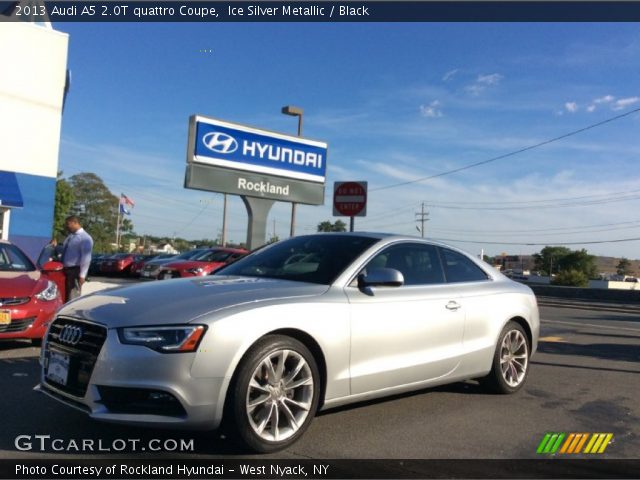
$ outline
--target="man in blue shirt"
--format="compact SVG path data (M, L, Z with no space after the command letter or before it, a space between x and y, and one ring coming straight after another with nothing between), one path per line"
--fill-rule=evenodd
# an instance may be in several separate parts
M86 278L91 260L91 254L93 245L93 241L91 237L82 227L77 216L70 216L65 219L65 226L69 234L65 240L63 245L62 262L64 266L65 282L65 302L75 298L80 295L82 285Z

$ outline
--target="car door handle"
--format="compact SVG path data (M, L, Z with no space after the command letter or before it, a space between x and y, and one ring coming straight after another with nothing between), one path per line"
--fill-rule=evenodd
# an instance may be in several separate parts
M449 301L446 306L447 309L453 311L457 311L460 307L461 309L461 305L454 301Z

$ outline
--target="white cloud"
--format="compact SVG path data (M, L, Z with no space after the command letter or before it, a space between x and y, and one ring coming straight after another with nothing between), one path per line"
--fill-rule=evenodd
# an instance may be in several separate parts
M497 73L493 73L495 74L483 75L479 75L477 81L477 83L488 85L497 85L504 77Z
M565 104L565 108L568 112L573 113L577 112L579 107L578 106L576 102L566 102Z
M612 102L615 98L614 96L610 95L605 95L605 96L598 98L593 101L593 103L597 104L608 103Z
M458 69L453 69L455 70L448 71L442 78L442 80L446 82L452 79L459 71Z
M483 92L489 87L498 85L504 77L503 75L496 73L485 75L479 75L474 83L465 87L465 91L466 91L472 95L477 96Z
M428 105L421 105L420 108L421 115L428 118L438 118L443 116L443 111L439 108L441 104L437 99Z
M590 113L594 112L596 109L596 105L592 104L587 107L587 111Z
M637 97L631 97L617 100L613 106L613 110L621 110L640 101L640 97L635 96Z

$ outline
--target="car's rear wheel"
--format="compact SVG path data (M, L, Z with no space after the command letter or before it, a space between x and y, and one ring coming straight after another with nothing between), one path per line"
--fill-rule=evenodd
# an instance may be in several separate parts
M320 389L318 368L312 354L301 342L289 337L278 335L268 335L251 348L241 363L232 388L232 418L241 441L252 450L263 453L278 451L288 447L300 438L311 422L317 409Z
M528 337L521 325L511 320L504 328L499 337L493 359L492 369L489 375L481 379L481 383L489 390L495 393L509 394L517 391L524 385L529 369L529 358L530 354Z

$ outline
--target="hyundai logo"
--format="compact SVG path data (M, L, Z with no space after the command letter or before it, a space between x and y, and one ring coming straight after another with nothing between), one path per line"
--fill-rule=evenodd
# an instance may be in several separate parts
M81 339L83 335L83 330L79 327L71 325L65 325L61 332L59 336L59 341L66 344L71 345L77 345Z
M219 132L211 132L204 135L202 140L205 146L209 149L217 153L228 154L235 152L238 147L238 142L234 138L227 134Z

